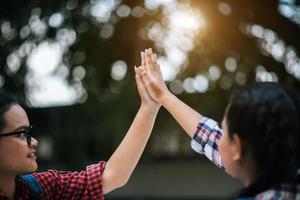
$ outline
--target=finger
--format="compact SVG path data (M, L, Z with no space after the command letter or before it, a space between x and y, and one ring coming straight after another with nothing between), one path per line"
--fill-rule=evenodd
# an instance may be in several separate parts
M144 70L144 69L141 70L140 67L142 66L136 67L135 65L135 73L141 75L141 71Z
M160 65L158 63L157 58L157 54L152 54L151 58L153 63L153 70L157 71L158 73L160 70Z
M146 71L151 70L151 59L149 54L149 50L146 50L145 55L145 65L144 66L146 67Z
M142 87L143 85L142 80L140 76L140 74L135 74L135 78L138 91L138 92L141 97L143 96Z
M144 67L145 63L145 54L142 50L141 55L141 65L143 65Z
M135 72L136 72L135 76L138 88L140 88L140 87L142 83L141 73L139 67L135 67Z
M155 66L156 71L160 73L161 75L161 68L159 64L157 62Z
M157 56L158 55L154 54L153 59L155 60L154 63L154 67L153 67L156 72L160 72L160 65L158 63Z
M139 94L141 98L142 99L146 99L144 100L150 99L150 96L145 85L141 76L140 73L137 73L135 76L137 87ZM139 68L137 68L137 71L139 71Z
M145 64L144 62L145 69L146 71L151 70L151 62L150 53L150 49L145 49L144 58Z
M153 54L152 52L151 57L152 62L156 62L157 60L157 56L154 52Z
M137 87L140 92L142 88L141 88L143 84L142 81L141 77L139 73L136 73L135 76Z
M156 59L155 61L155 56L153 56L152 49L148 49L148 55L147 53L148 59L148 63L149 61L148 68L146 69L153 70L151 71L155 70L155 65Z
M135 65L134 68L135 74L139 74L138 69Z
M156 54L151 53L153 54L150 55L151 63L152 70L156 70Z
M151 70L155 70L155 65L154 65L156 61L156 56L154 56L154 54L152 50L152 48L148 48L150 49L147 49L147 53L149 60L149 69Z
M148 48L147 51L148 56L152 54L152 49L150 48Z
M144 68L145 67L141 66L139 68L140 74L144 84L145 84L146 88L148 83L149 85L149 78L147 72Z
M146 72L146 70L145 66L140 66L136 68L136 73L137 73L141 76L143 75L141 74Z
M146 70L145 66L140 66L136 69L138 70L140 74L144 71L146 71Z

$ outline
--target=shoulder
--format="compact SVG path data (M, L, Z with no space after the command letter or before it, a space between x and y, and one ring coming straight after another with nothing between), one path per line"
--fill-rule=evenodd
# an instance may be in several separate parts
M16 199L32 199L33 196L38 196L41 194L42 190L39 183L35 178L35 177L30 174L28 175L21 175L17 176L15 181L16 183L16 194L15 192ZM0 196L1 198L1 194ZM5 197L4 199L6 199Z
M103 161L100 161L99 163L86 166L86 167L84 170L80 171L63 171L54 169L50 169L46 171L40 172L36 172L32 174L39 182L45 182L56 183L54 182L59 181L62 179L79 176L91 175L94 174L98 175L102 175L103 172L105 168L105 164L107 164Z
M28 175L20 175L19 178L24 181L31 190L37 193L41 193L42 191L42 189L38 180L31 174L26 174Z
M269 189L262 192L255 196L255 199L271 200L272 199L288 199L286 200L293 199L299 199L300 197L300 185L297 183L293 183L291 184L281 184L277 186L275 186Z
M105 168L105 162L101 161L99 163L87 166L84 170L80 171L61 171L53 169L48 170L44 172L33 173L33 175L37 180L40 184L43 189L43 194L46 199L52 199L58 196L62 199L84 199L89 196L93 197L95 196L100 198L97 199L102 199L103 194L102 193L102 174Z

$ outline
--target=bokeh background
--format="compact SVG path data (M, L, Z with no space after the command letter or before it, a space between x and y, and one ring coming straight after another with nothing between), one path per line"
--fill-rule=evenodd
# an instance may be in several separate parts
M55 168L62 170L81 170L85 165L108 159L124 136L132 121L140 103L135 84L133 66L140 64L140 50L151 47L158 55L158 60L169 89L181 99L204 115L208 116L220 121L231 93L237 88L256 81L269 81L278 82L299 92L300 68L299 52L300 48L300 0L294 0L155 0L50 0L2 0L0 4L0 87L13 93L26 108L32 123L38 129L40 170ZM239 190L241 186L238 182L213 165L205 158L193 152L190 147L190 139L177 124L173 118L162 108L159 113L150 141L136 170L126 186L107 195L107 199L115 200L210 199L225 199Z

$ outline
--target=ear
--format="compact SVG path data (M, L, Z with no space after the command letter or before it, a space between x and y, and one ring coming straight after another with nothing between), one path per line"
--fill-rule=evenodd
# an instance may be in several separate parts
M242 156L242 145L240 137L239 138L238 134L233 134L232 141L231 139L231 144L233 155L232 159L234 160L232 161L237 161L241 160Z

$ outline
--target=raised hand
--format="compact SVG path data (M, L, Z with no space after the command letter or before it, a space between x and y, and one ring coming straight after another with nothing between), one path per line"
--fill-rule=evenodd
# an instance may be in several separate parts
M142 107L143 105L147 105L159 108L160 107L160 103L159 103L152 98L149 94L146 87L145 86L142 79L141 74L142 73L141 70L142 66L138 66L140 67L135 67L135 76L138 92L140 96L141 100Z
M151 97L162 105L166 110L170 112L175 119L190 136L193 137L198 123L202 117L201 114L194 110L186 104L179 99L169 91L165 83L161 72L160 67L157 62L157 57L153 53L151 49L146 49L145 52L141 52L142 60L142 66L138 67L137 73L138 71L142 78L144 84L148 92Z
M141 52L142 62L142 66L139 67L138 70L142 78L143 82L147 89L147 90L152 98L162 104L163 99L166 95L170 94L170 92L167 87L163 79L159 64L157 62L157 58L156 54L153 53L151 49L146 49L145 52Z

